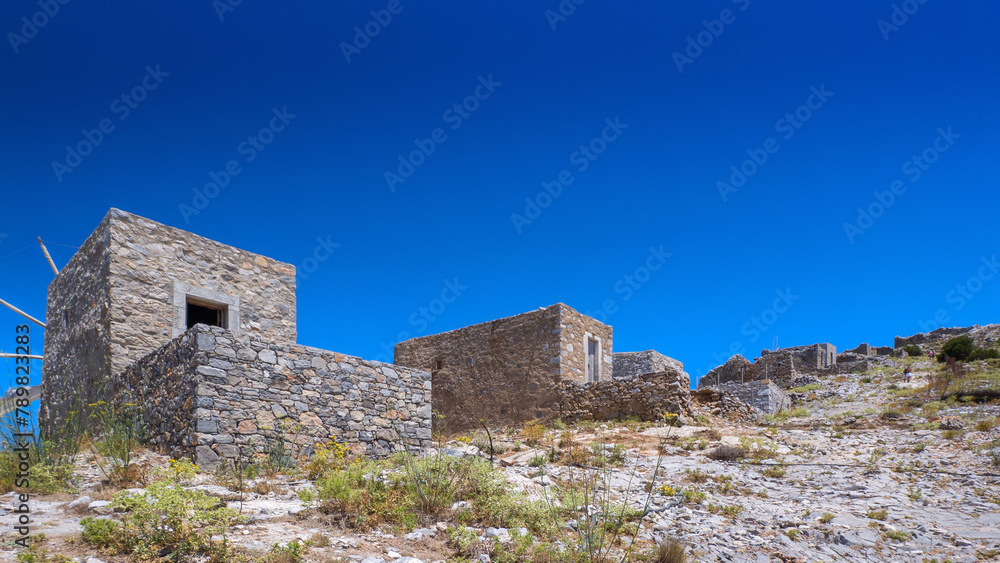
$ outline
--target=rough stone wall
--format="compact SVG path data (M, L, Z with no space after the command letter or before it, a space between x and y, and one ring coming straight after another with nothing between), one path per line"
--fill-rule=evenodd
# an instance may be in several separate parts
M198 371L199 364L205 361L204 354L199 356L198 338L200 333L192 329L136 362L112 378L114 395L128 401L132 401L140 407L145 426L146 442L151 448L177 458L189 456L193 457L195 444L197 444L195 410L199 404L198 391L201 375ZM129 395L119 395L119 390L128 391Z
M113 208L49 286L47 305L47 324L40 423L47 433L63 425L70 410L85 414L78 406L93 403L105 395L108 380L184 331L186 319L178 317L177 310L183 315L187 291L218 295L239 305L232 308L238 320L230 329L275 343L295 343L295 267L238 249Z
M841 355L850 354L860 356L871 356L875 355L875 349L867 343L863 343L853 349L845 350L838 358L838 362Z
M239 299L239 326L228 328L273 343L294 343L296 338L295 270L292 266L113 208L110 213L110 289L112 373L116 373L169 341L183 330L175 331L175 304L175 284L179 283Z
M639 352L619 352L613 353L613 377L617 379L628 379L639 375L670 370L683 371L683 363L652 350Z
M84 406L99 401L99 394L106 386L111 363L109 291L109 217L105 217L98 227L81 246L48 287L43 369L41 378L45 383L42 389L39 417L42 430L47 433L56 432L65 425L71 410L86 418ZM40 330L32 324L31 330Z
M699 379L698 388L717 386L728 382L741 383L769 379L781 384L789 382L797 375L796 369L797 365L793 356L789 354L776 354L772 353L757 359L755 362L751 362L742 356L737 354L732 357L724 364L710 371Z
M781 410L791 408L792 403L791 396L771 381L765 380L749 382L742 384L731 382L720 385L722 390L737 397L742 401L768 414L774 415Z
M818 343L816 344L784 348L777 350L761 350L761 358L765 358L771 356L789 356L794 358L795 365L800 371L822 369L835 365L837 358L837 354L836 347L828 343Z
M839 362L826 371L831 371L834 373L858 373L868 371L872 369L872 361L866 358L861 359Z
M428 446L431 438L431 385L429 373L304 346L268 344L221 328L198 325L133 365L116 378L124 388L130 388L143 407L150 446L174 456L192 456L201 467L214 468L222 459L250 461L268 451L281 439L289 455L297 457L309 454L315 445L334 439L368 455L381 456L402 448Z
M563 381L557 388L558 407L552 412L564 421L621 419L631 416L644 420L658 420L666 413L690 415L690 381L686 373L675 370L643 374L630 379L612 379L584 384Z
M559 416L553 409L558 405L557 385L564 380L582 382L584 378L585 333L595 331L602 340L602 357L611 358L611 328L586 318L562 303L522 314L474 325L444 333L407 340L395 345L394 364L427 371L432 374L434 393L434 410L444 418L435 422L444 431L453 432L478 426L480 420L492 425L511 425L534 419L550 419Z
M583 382L587 381L586 369L588 337L599 341L599 357L597 361L598 369L597 380L612 378L613 364L612 337L612 327L582 314L563 304L557 304L553 306L559 310L560 352L562 359L560 363L560 374L565 378Z

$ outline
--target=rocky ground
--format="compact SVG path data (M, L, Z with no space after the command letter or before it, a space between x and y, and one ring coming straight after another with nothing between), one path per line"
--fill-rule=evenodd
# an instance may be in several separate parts
M901 382L902 365L883 365L872 373L822 377L795 391L795 412L759 424L729 420L724 410L707 406L679 427L634 422L573 425L566 429L549 429L533 449L520 444L526 439L513 430L496 438L508 450L497 458L512 485L537 499L555 499L555 491L594 474L613 500L648 510L636 533L642 550L671 537L688 546L692 561L910 561L967 562L999 559L1000 548L1000 428L996 424L1000 405L933 401L922 394L932 363L917 363L913 381ZM234 530L232 540L249 549L265 552L275 543L312 540L305 561L422 562L456 559L456 550L447 543L445 531L454 521L431 523L415 530L383 529L362 534L344 530L299 498L299 491L313 487L307 479L280 476L266 481L268 492L239 494L214 483L213 475L199 475L193 483L250 518ZM32 498L33 534L45 533L50 551L81 560L126 561L124 557L102 555L79 540L82 516L114 517L106 503L112 492L103 489L95 461L82 455L78 462L79 493ZM575 466L545 461L551 450L568 450L573 443L587 445L617 463L600 470L592 457ZM476 529L484 540L509 541L526 530ZM443 447L451 455L483 455L466 440L456 440ZM721 445L745 449L743 460L714 459ZM16 521L11 493L0 517L0 525L11 530ZM563 523L569 538L587 516L589 507L580 507L580 517ZM5 543L0 560L16 560L11 544ZM143 456L153 465L166 463L162 457L146 452Z

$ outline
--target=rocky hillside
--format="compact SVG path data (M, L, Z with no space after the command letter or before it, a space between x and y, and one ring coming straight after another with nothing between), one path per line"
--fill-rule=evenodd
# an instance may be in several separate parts
M488 435L456 436L420 457L379 462L355 461L345 448L333 446L307 464L281 468L262 463L247 472L196 473L191 466L142 451L137 483L112 486L102 468L108 462L95 451L78 456L71 480L72 491L32 496L33 534L45 534L27 561L57 561L56 553L79 561L192 560L411 562L452 561L595 561L602 560L787 562L792 561L860 561L969 562L999 559L1000 540L1000 401L977 402L928 390L929 383L941 383L940 365L920 358L893 359L869 373L826 376L793 390L794 409L757 421L752 411L717 402L695 402L695 418L651 423L628 421L499 429ZM175 526L164 526L170 500L187 499ZM16 524L13 492L0 519L8 530ZM988 378L1000 367L993 359L976 368ZM8 541L0 559L15 561L17 553ZM901 379L904 364L916 369L910 382Z

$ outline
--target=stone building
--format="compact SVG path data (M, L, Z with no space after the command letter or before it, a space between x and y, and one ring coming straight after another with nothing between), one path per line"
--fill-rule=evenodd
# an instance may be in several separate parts
M295 269L292 265L229 246L113 208L49 285L40 424L50 432L72 422L72 416L82 416L87 405L129 390L142 405L152 444L160 444L174 455L198 453L199 461L214 462L215 457L261 452L260 429L305 425L315 440L335 438L362 445L375 453L392 447L385 432L401 428L399 443L419 444L430 439L430 374L296 345ZM289 435L285 441L305 447L306 440ZM199 333L196 325L216 327Z
M557 418L612 418L620 415L659 416L653 411L686 410L689 381L681 363L653 351L621 355L612 353L613 328L559 303L529 312L438 334L415 338L396 344L393 363L430 372L434 391L433 409L443 417L444 428L453 431L477 426L482 421L489 424L516 424L533 419L546 420ZM636 379L631 389L646 389L643 401L622 400L622 395L634 393L622 378Z

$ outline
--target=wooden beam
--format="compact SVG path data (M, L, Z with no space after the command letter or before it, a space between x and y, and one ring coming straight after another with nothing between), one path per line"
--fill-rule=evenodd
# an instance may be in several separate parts
M44 328L46 327L45 323L44 323L22 311L4 300L0 299L0 305L6 306L8 308Z
M40 355L30 355L16 354L4 353L0 352L0 358L13 358L26 357L30 359L36 359L41 360L45 358Z
M0 399L0 417L14 411L16 407L14 399L18 398L15 393L15 388L11 388L7 394ZM27 387L28 392L27 399L32 402L40 398L41 394L42 384Z
M48 262L55 275L58 275L59 272L41 238L37 236L37 239L46 259Z

